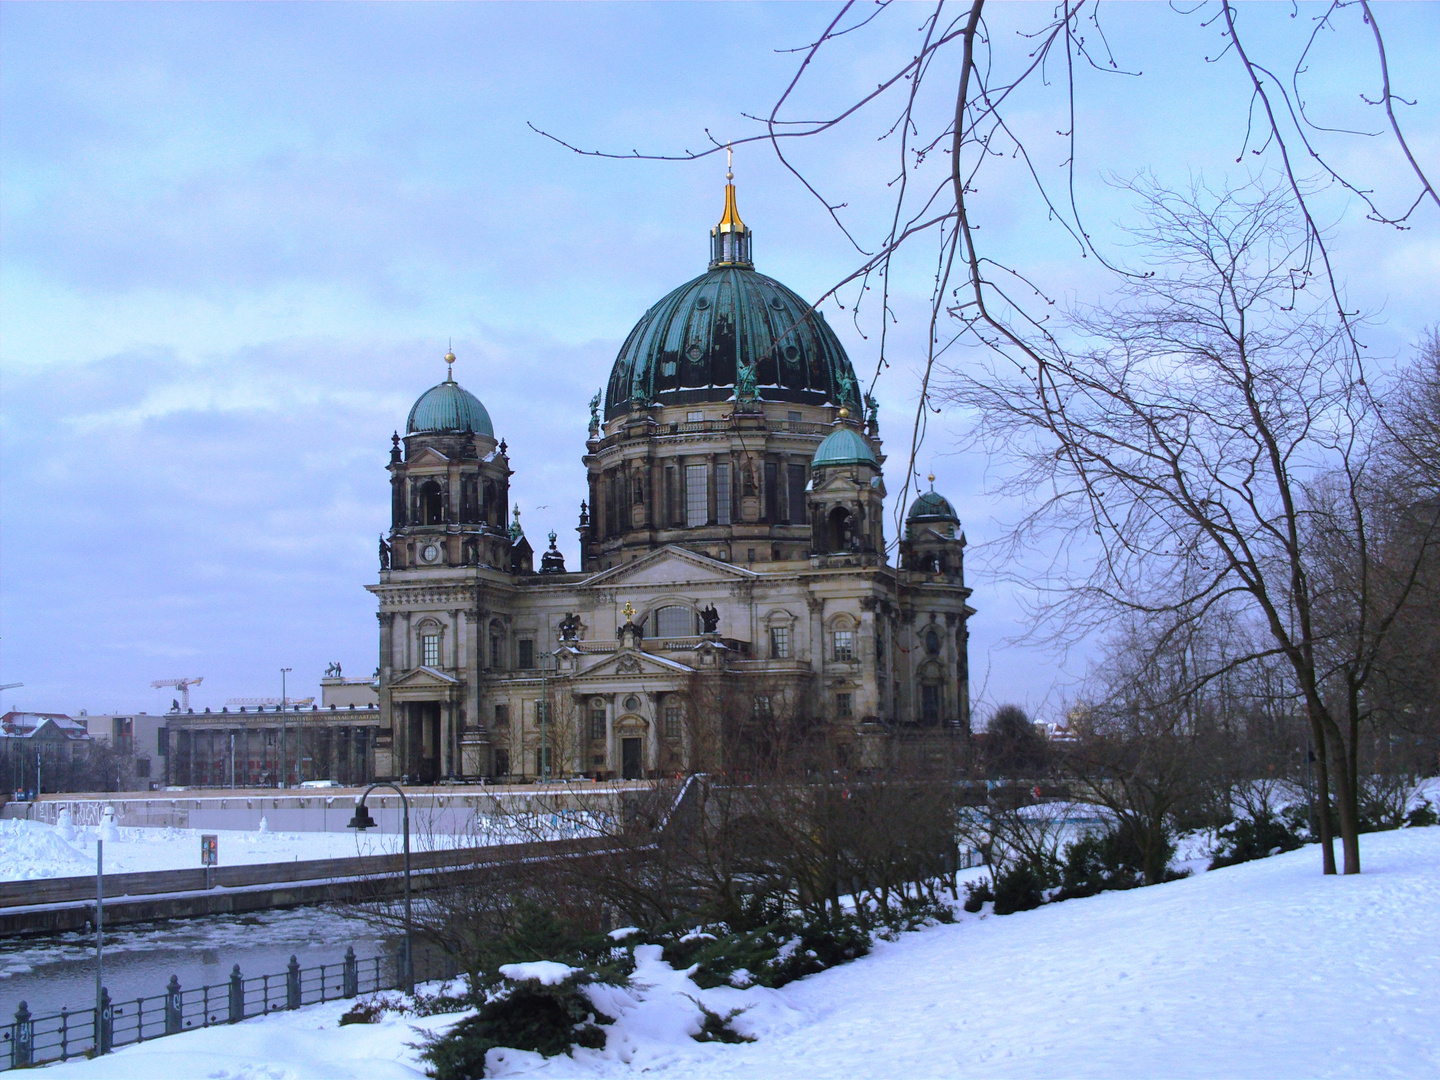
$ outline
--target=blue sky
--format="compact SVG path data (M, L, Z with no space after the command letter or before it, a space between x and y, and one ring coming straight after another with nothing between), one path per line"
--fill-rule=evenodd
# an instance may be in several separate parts
M581 158L532 133L526 121L588 147L672 151L749 133L793 73L795 54L838 9L822 4L550 5L64 5L0 4L0 680L25 682L2 705L43 709L163 708L150 679L204 675L195 702L278 693L280 666L306 694L332 659L358 675L375 667L374 548L387 516L386 448L414 398L443 374L440 357L453 337L457 379L481 397L511 448L516 496L533 544L554 527L573 566L587 400L604 381L623 336L651 302L704 268L707 229L719 214L724 162L662 163ZM1127 207L1105 178L1151 168L1165 182L1238 177L1247 94L1213 27L1159 4L1109 8L1105 34L1134 77L1080 73L1078 191L1102 245ZM986 462L955 452L964 417L938 416L917 462L958 505L974 550L974 672L986 699L1053 705L1085 661L1004 644L1022 629L1015 595L986 578L982 546L1001 532L1008 508L987 494ZM1329 191L1322 199L1350 300L1378 314L1368 344L1383 365L1436 319L1437 213L1422 208L1407 233L1368 223L1355 201ZM855 253L817 204L762 146L736 154L742 213L755 230L757 265L807 296L819 296L852 267ZM1015 171L998 166L978 198L992 245L1061 298L1101 298L1114 284L1063 237ZM882 228L893 157L879 113L796 150L806 169L864 238ZM1440 169L1440 9L1430 5L1382 5L1393 79L1418 104L1404 113L1412 146L1433 177ZM914 50L924 8L898 4L825 56L796 98L799 114L822 111L870 87ZM899 491L923 345L931 251L917 251L898 271L892 366L877 385L893 491ZM1358 21L1345 33L1324 36L1304 90L1312 107L1348 124L1375 124L1356 96L1373 84ZM1064 117L1052 87L1015 103L1047 182L1060 174ZM1291 57L1318 8L1243 7L1267 58ZM1384 139L1334 138L1333 151L1390 197L1405 190L1405 175ZM876 366L875 323L831 309L859 372ZM1049 6L1007 5L992 15L995 47L1020 56L1015 30L1043 19Z

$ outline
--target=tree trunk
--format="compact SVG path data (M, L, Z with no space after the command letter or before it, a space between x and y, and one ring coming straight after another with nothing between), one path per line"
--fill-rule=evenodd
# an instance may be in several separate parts
M1344 748L1338 745L1335 750L1336 784L1336 797L1344 857L1343 874L1359 874L1361 870L1358 838L1359 834L1359 824L1357 783L1358 777L1353 773ZM1333 853L1331 859L1332 869L1326 872L1333 872Z
M1317 813L1322 853L1322 872L1326 875L1337 874L1330 809L1329 782L1329 765L1326 740L1324 728L1312 703L1307 710L1311 724L1316 770L1316 791Z

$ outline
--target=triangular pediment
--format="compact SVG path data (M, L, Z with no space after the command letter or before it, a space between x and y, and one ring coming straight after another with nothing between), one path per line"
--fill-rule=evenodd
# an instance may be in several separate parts
M641 585L671 585L717 583L730 584L740 581L754 579L757 575L746 569L676 546L666 546L634 561L597 574L583 582L586 586Z
M407 459L406 464L410 467L441 466L448 465L450 459L445 455L433 447L427 446Z
M579 671L576 677L583 679L625 676L666 676L670 677L693 674L696 669L687 664L631 649L626 649L615 653L605 655L592 665Z
M457 685L460 680L435 669L423 666L410 670L398 678L392 679L389 685L391 689L438 688L448 688Z

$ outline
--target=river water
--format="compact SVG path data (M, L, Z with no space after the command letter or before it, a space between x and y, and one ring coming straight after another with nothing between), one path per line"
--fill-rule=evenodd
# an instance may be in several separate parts
M324 905L235 915L224 915L123 926L105 932L103 982L117 1004L137 997L162 995L172 973L184 988L226 983L236 963L245 977L282 974L293 954L303 968L341 963L347 947L353 946L358 959L394 954L397 944L356 916L353 908ZM93 933L72 933L47 937L16 938L0 941L0 1024L8 1023L23 999L33 1015L48 1015L67 1005L72 1011L92 1008L95 998L95 941Z

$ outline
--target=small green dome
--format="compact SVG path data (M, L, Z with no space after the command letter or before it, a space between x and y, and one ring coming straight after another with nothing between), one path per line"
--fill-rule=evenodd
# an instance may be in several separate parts
M407 434L422 432L471 432L494 438L491 420L486 409L477 398L450 378L423 393L410 411L407 421Z
M947 522L958 525L959 518L951 504L942 496L933 490L923 493L913 502L906 517L906 523Z
M812 459L812 467L826 467L853 464L867 464L879 469L879 463L870 445L859 433L847 426L840 426L821 442Z

